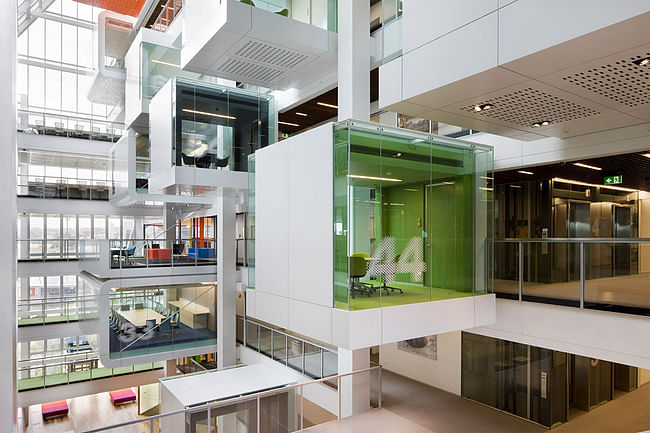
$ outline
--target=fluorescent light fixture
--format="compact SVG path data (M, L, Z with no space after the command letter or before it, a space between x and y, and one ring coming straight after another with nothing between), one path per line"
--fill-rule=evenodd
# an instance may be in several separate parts
M572 180L561 178L556 177L551 180L555 181L577 185L593 187L598 187L607 189L616 190L627 192L640 192L636 189L614 186L606 185L602 185L592 184L584 182Z
M317 106L318 105L330 108L337 109L338 109L338 106L333 104L330 104L322 102L317 102Z
M431 187L447 185L453 185L456 183L453 181L444 181L446 182L442 182L425 185L428 187Z
M523 186L515 185L508 185L512 188L521 189L522 187Z
M294 113L299 116L305 117L309 116L305 113L299 112Z
M492 188L484 187L480 187L481 190L486 191L493 191L493 189Z
M368 176L361 175L349 174L348 177L351 178L359 179L372 180L384 181L395 182L399 182L403 181L401 179L389 178L382 177Z
M650 57L645 57L647 58L642 58L634 61L632 62L640 66L645 66L649 64L650 64Z
M412 188L406 188L403 190L407 191L414 192L419 192L420 190Z
M161 64L178 68L180 68L180 65L160 60L152 59L151 62L154 63Z
M299 127L300 125L295 123L280 121L278 121L278 124L286 125L288 126Z
M480 176L481 179L491 180L495 179L493 177L485 176Z
M579 163L573 163L573 165L577 166L594 170L601 171L602 169L602 168L578 162Z
M236 117L214 113L206 112L197 110L187 109L185 108L181 111L189 113L205 115L207 116L221 118L232 120L236 120Z
M534 175L534 173L529 171L521 170L516 171L521 174L532 175Z
M390 203L391 206L404 206L404 203Z
M645 153L641 155L645 157L647 158L650 158L650 153Z

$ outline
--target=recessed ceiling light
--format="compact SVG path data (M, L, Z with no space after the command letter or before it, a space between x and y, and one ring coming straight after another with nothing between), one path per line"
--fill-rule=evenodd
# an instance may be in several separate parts
M536 122L531 125L532 127L536 128L538 127L550 125L551 122L547 120L543 120L543 121Z
M650 158L650 153L646 153L642 154L642 156L649 158Z
M394 154L395 157L400 158L402 155L402 153L400 152L398 152Z
M299 127L300 125L295 123L280 121L278 121L278 124L287 125L285 126Z
M480 112L492 108L493 106L492 104L486 103L488 104L476 105L474 107L474 111L476 112Z
M299 112L294 113L299 116L305 117L309 116L305 113Z
M534 173L529 171L522 170L518 170L517 172L523 174L530 175L534 175Z
M640 66L645 66L649 64L650 64L650 57L645 57L647 58L642 58L634 61L632 62Z
M579 163L573 163L573 165L581 167L590 169L595 170L601 171L602 169L602 168L578 162Z
M317 102L317 106L318 105L330 108L337 109L338 109L338 106L333 104L330 104L322 102Z

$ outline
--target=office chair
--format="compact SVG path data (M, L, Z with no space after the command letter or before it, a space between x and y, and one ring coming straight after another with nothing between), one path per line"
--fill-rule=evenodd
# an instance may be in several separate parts
M185 247L183 243L174 243L172 246L172 250L174 255L180 255L182 254Z
M224 157L226 158L215 158L214 161L216 167L219 168L223 168L228 166L229 158L229 156Z
M134 308L135 310L139 310L144 309L144 304L142 303L136 303Z
M120 311L129 311L130 309L130 305L126 304L124 304L120 306Z
M351 281L350 290L350 294L353 299L355 296L355 292L366 295L370 297L373 291L372 286L366 283L363 283L359 280L367 274L367 263L366 258L371 256L364 253L354 253L349 258L349 276Z

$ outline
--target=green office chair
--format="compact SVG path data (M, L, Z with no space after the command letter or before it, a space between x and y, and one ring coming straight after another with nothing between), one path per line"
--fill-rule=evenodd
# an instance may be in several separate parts
M274 13L285 17L287 17L289 16L289 10L285 8L280 11Z
M252 0L240 0L240 2L254 7L255 5Z
M372 293L373 289L371 285L366 283L363 283L359 280L367 274L367 263L366 258L370 258L370 255L366 253L354 253L349 258L349 274L351 283L350 288L350 294L353 299L355 297L355 293L364 294L370 297Z

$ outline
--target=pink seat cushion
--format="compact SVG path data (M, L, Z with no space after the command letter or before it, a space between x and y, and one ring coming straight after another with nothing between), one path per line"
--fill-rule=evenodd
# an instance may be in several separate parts
M127 402L134 401L136 400L136 394L129 388L120 390L110 391L109 393L111 400L114 405Z
M68 412L68 406L66 400L57 401L53 402L45 403L41 405L42 409L42 415L44 419L66 415Z

